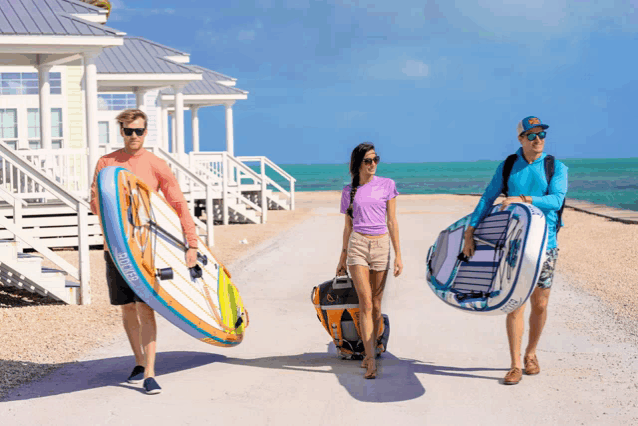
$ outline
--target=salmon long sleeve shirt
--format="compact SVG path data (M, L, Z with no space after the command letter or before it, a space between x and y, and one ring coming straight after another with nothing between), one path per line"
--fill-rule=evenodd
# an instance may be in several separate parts
M166 162L143 148L133 155L128 154L123 148L101 157L97 163L91 188L91 197L90 206L93 213L98 214L97 176L104 167L113 166L125 168L138 177L152 189L157 192L161 191L169 205L173 207L178 215L189 247L197 247L197 240L196 227L183 194L174 175ZM108 250L105 243L104 248Z

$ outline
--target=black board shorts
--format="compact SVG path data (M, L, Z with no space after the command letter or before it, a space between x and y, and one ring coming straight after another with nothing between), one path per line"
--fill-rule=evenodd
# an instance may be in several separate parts
M109 290L110 303L117 306L124 305L135 302L144 303L130 287L126 282L119 272L109 253L105 251L104 256L106 264L106 278Z

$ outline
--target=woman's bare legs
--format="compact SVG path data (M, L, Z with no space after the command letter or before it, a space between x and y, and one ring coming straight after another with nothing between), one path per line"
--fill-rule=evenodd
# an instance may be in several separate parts
M381 312L381 302L384 288L387 276L387 271L370 271L367 266L357 265L350 265L350 273L359 299L359 303L361 336L363 342L366 355L366 378L374 378L376 375L376 362L375 358L376 350L376 342L382 319Z
M388 274L388 270L382 271L376 271L370 270L370 281L372 297L372 317L374 325L373 337L374 339L374 347L376 351L376 345L379 333L382 327L383 321L381 310L381 304L385 286Z

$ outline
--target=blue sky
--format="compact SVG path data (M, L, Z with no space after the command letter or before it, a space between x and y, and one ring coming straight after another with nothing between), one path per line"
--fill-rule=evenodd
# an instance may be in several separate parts
M545 150L561 158L599 158L638 157L638 139L635 135L638 94L638 6L637 0L608 1L558 0L377 1L365 0L268 0L227 2L194 0L112 0L113 10L107 25L190 53L191 62L237 78L237 87L249 91L248 99L234 104L235 155L265 155L278 163L347 163L351 151L359 142L372 141L385 162L409 162L499 160L517 149L516 122L528 115L535 115L550 125ZM200 110L201 150L223 150L225 146L224 107L211 107ZM187 151L190 145L190 130L187 125Z

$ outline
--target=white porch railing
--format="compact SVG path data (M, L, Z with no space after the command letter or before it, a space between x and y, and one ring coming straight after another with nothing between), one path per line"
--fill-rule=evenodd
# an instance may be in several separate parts
M155 147L151 146L146 149L165 160L179 180L186 197L190 202L191 214L197 226L206 230L206 243L209 247L213 247L214 243L214 233L213 206L214 188L211 184L186 167L169 153L159 147ZM205 193L205 198L207 217L206 224L194 216L194 195L197 191Z
M204 184L188 177L190 173L212 187L217 198L223 198L223 223L228 224L228 215L229 199L234 200L234 205L243 204L261 215L261 222L266 223L269 195L274 201L279 199L271 193L280 195L288 199L287 205L291 210L295 207L294 193L295 179L265 156L251 156L233 157L224 152L192 152L181 157L184 161L178 161L177 156L157 147L149 146L147 149L169 162L173 170L186 178L179 179L187 198L198 190L200 194L206 191ZM89 186L88 177L94 172L87 170L88 164L86 149L67 149L45 150L36 150L14 151L28 161L37 169L44 170L46 175L53 181L75 196L87 200L89 196ZM46 201L51 195L33 179L4 159L0 157L0 185L13 193L20 194L20 198L36 201ZM288 181L287 189L266 175L266 173L267 166ZM261 192L261 205L246 197L245 193L252 191ZM122 147L100 146L100 156ZM245 163L260 163L260 168L258 173ZM195 208L191 197L191 208ZM198 225L205 226L200 220Z
M88 163L85 149L53 149L49 150L41 149L36 150L25 150L13 151L28 161L37 169L44 172L48 177L61 186L67 191L78 197L85 198L88 193L88 183L86 179ZM13 189L17 191L23 198L37 198L45 191L40 187L31 179L18 172L13 171ZM3 173L6 169L3 166Z
M88 219L90 208L87 202L70 193L54 179L44 173L30 161L4 143L0 142L0 157L2 158L3 172L10 170L12 178L14 170L18 179L7 182L3 198L14 198L14 201L9 203L13 206L13 222L4 216L0 217L0 224L11 232L17 238L40 253L80 282L81 304L90 304L90 268L88 234ZM32 196L36 195L45 199L58 199L68 206L77 213L78 233L78 258L79 269L70 264L52 251L36 236L30 235L21 229L23 203L18 201ZM31 185L34 192L25 191L24 188Z
M294 195L296 179L286 172L265 156L247 156L233 157L224 152L191 152L189 156L192 169L204 169L207 174L218 179L213 181L214 185L224 184L224 177L226 177L226 185L240 193L258 187L261 194L262 208L262 222L265 222L268 208L267 191L269 185L289 200L288 204L291 210L295 208L295 200ZM287 180L289 189L285 189L266 174L267 166ZM256 172L245 163L256 163L260 163L260 171ZM230 173L223 173L226 169Z
M295 205L295 185L296 179L289 174L284 170L265 156L238 156L237 159L243 163L260 163L260 178L266 181L268 185L271 185L290 200L290 209L294 211ZM289 182L289 190L286 190L278 184L266 174L266 166L270 166L269 167Z
M240 203L250 207L261 215L261 222L265 224L267 212L267 204L264 204L265 196L265 192L262 193L262 206L256 204L244 196L242 192L247 184L243 183L243 180L248 179L252 180L252 185L260 184L260 179L258 175L248 167L230 155L226 152L190 152L189 159L190 168L212 185L220 189L223 202L222 212L223 222L226 226L228 223L228 216L229 200L234 199L235 204Z

